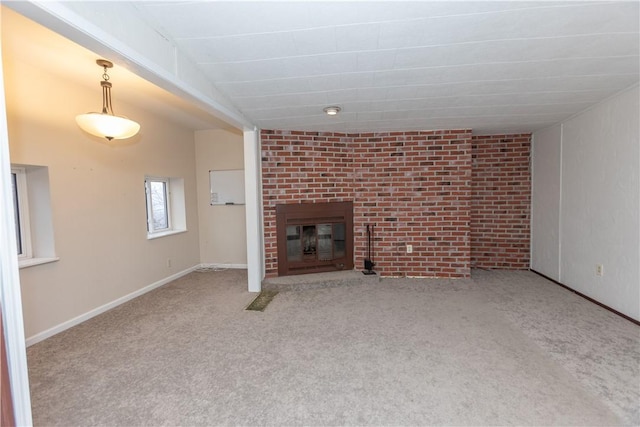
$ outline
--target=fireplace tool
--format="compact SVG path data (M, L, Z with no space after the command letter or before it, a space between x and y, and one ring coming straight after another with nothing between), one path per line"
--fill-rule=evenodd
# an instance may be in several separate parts
M373 243L374 227L367 224L366 230L367 234L367 257L364 261L364 266L365 270L361 272L366 275L374 275L377 273L373 269L375 264L372 260Z

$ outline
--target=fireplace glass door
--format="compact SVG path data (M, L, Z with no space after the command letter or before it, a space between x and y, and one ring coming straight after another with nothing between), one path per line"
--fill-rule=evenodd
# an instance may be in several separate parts
M345 227L345 223L329 223L327 224L297 225L290 225L286 227L287 247L287 262L312 261L329 261L345 257L346 244Z

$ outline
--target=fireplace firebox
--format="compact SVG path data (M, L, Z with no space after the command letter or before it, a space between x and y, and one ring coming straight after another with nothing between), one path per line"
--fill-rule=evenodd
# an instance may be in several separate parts
M282 204L276 206L277 247L278 257L278 274L282 276L339 270L348 270L353 269L353 202L333 202L325 203Z

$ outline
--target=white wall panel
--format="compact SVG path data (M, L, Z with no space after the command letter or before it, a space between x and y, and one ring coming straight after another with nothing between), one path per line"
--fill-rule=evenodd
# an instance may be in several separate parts
M534 133L533 138L532 243L531 268L630 317L640 319L640 92L636 85L557 125ZM604 274L600 276L596 274L596 264L604 266Z
M532 168L533 170L532 185L531 264L531 268L555 280L560 281L559 261L560 235L560 223L561 143L562 128L560 124L534 133L533 138Z
M560 220L562 224L561 279L568 286L636 319L640 318L640 276L638 267L640 239L638 208L640 196L639 170L640 122L639 92L637 86L632 89L618 95L567 121L563 126L562 167L562 211ZM604 275L600 277L595 274L596 264L604 265Z
M640 319L640 281L639 266L640 228L639 213L640 183L639 179L640 123L639 90L636 86L565 122L563 126L562 164L561 247L561 281L568 286L636 319ZM596 264L604 265L604 275L600 277L595 274Z

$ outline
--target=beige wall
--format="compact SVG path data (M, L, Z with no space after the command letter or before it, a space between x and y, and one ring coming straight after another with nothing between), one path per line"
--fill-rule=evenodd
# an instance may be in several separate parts
M132 139L110 144L84 133L75 124L75 116L86 111L88 106L99 107L100 99L99 87L85 88L68 81L54 79L43 70L4 57L11 163L48 166L55 242L58 262L25 268L20 271L26 336L31 337L154 283L197 265L199 261L199 247L194 132L117 101L117 83L114 89L114 100L117 112L137 120L143 126L140 134ZM147 241L144 184L145 174L184 178L185 190L187 232Z
M235 133L223 130L208 130L195 132L196 154L196 165L198 196L198 211L200 223L200 250L201 262L205 264L220 264L234 266L245 266L247 262L245 205L226 206L211 206L209 202L210 198L209 170L218 170L244 169L243 146L243 136L241 132Z

